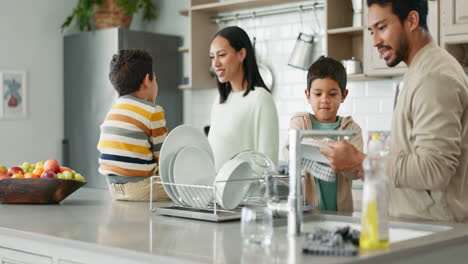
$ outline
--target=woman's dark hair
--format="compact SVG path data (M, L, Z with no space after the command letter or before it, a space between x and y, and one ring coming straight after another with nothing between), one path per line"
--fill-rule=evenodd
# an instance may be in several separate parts
M343 95L346 89L347 80L347 76L346 71L344 67L341 63L334 59L329 57L322 56L312 64L308 70L307 79L307 89L310 93L311 85L314 80L319 79L329 78L337 82Z
M126 95L139 90L141 84L146 74L149 74L150 80L153 80L153 57L147 52L142 50L134 49L132 50L119 50L118 54L114 54L110 63L110 69L109 78L113 86L120 96Z
M270 91L265 84L259 72L254 50L254 49L248 35L242 28L235 26L230 26L222 29L216 33L212 40L219 36L225 38L236 51L240 51L242 48L246 48L246 56L243 62L243 67L244 73L243 80L248 82L247 88L243 95L244 96L248 95L250 91L255 89L255 87L261 87L265 89L270 92ZM220 104L224 103L227 99L232 89L230 82L223 83L219 82L219 78L216 78L218 88L220 96Z
M428 4L427 0L367 0L367 6L369 7L374 4L378 4L378 5L383 7L392 4L392 12L399 17L400 22L403 23L407 17L410 12L414 10L414 11L418 12L419 16L419 26L427 32L428 32L427 20L428 8Z

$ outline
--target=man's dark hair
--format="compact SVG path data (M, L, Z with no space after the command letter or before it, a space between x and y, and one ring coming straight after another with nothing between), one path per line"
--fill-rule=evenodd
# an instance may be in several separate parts
M428 0L367 0L367 6L369 7L374 4L377 4L383 7L383 6L392 5L392 12L399 17L400 22L403 23L407 17L410 12L414 10L414 11L418 12L419 16L419 26L428 32L427 20L428 8Z
M110 69L109 78L112 84L120 96L122 96L139 90L141 84L147 73L152 81L153 77L153 57L147 52L142 50L134 49L132 50L119 50L118 54L114 54L110 63Z
M318 59L309 67L307 77L307 90L310 92L311 87L314 80L319 79L329 78L337 82L343 95L346 89L347 80L347 76L346 71L344 67L341 63L334 59L329 57L322 56Z
M248 84L246 90L242 96L247 96L250 91L255 89L255 87L261 87L265 89L269 92L270 91L265 84L259 72L254 50L253 46L248 35L242 28L235 26L231 26L222 29L215 34L213 38L214 39L218 36L225 38L229 43L236 51L240 51L242 48L246 48L246 56L243 62L243 67L244 73L243 80L246 80ZM232 89L230 82L223 83L219 82L219 78L216 78L217 82L218 89L220 96L220 104L224 103L227 99Z

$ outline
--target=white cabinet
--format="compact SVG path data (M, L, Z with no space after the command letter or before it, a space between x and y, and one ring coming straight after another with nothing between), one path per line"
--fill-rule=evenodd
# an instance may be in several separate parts
M441 5L443 20L443 27L446 35L468 34L468 0L443 0Z
M40 255L27 252L0 247L0 256L1 264L52 264L52 258L47 256Z
M445 48L453 56L457 59L467 73L468 73L468 0L445 0L441 2L441 26L440 30L441 40L441 47Z

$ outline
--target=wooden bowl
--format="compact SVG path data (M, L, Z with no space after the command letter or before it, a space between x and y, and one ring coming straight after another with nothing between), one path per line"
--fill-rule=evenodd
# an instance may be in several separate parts
M5 178L0 180L0 203L13 203L36 204L55 204L59 203L72 193L87 183L73 180L67 180L55 178L32 178L28 179L18 178Z

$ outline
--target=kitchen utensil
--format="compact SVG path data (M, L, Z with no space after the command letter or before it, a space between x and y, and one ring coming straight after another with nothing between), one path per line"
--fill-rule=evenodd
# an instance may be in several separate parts
M245 197L247 193L252 182L244 179L253 178L255 172L254 172L249 163L243 160L236 159L232 159L223 164L223 165L216 176L215 182L216 188L216 200L224 209L231 210L237 207Z
M313 55L315 50L315 35L319 35L314 31L313 35L304 33L303 34L302 10L302 6L300 6L299 11L301 28L301 31L298 36L292 53L288 63L290 66L304 70L308 70L311 64L313 63L314 59ZM316 6L314 9L314 14L316 18L317 23L319 23L318 18L316 14ZM319 28L320 33L320 25L318 24Z
M362 27L363 24L362 19L362 13L363 15L362 8L362 1L364 0L350 0L352 1L353 11L353 27Z
M343 60L341 61L343 65L346 70L346 72L348 75L353 74L358 74L362 73L362 66L361 61L357 59L354 57L353 57L349 60Z
M299 33L291 56L289 60L288 65L300 69L304 70L308 70L313 61L314 46L314 41L315 39L313 35L303 33Z
M206 151L194 146L186 146L179 151L175 159L173 171L174 179L174 183L179 184L194 185L209 186L213 183L216 173L214 163L211 156ZM179 188L175 185L184 202L195 208L202 208L206 206L206 202L210 200L199 196L203 193L194 192L190 192L190 187L186 188Z
M34 178L30 179L12 178L5 178L0 180L0 203L17 203L40 204L58 204L71 194L86 184L86 182L81 182L73 180L67 180L55 178Z
M170 165L171 160L175 158L175 154L181 149L186 146L193 146L203 150L212 158L212 162L214 163L213 153L210 145L204 134L192 127L187 125L181 125L172 130L167 136L161 148L159 161L161 181L165 183L174 183L170 177L172 177L172 169ZM169 184L162 185L169 196L173 201L177 201L178 196L175 188Z

